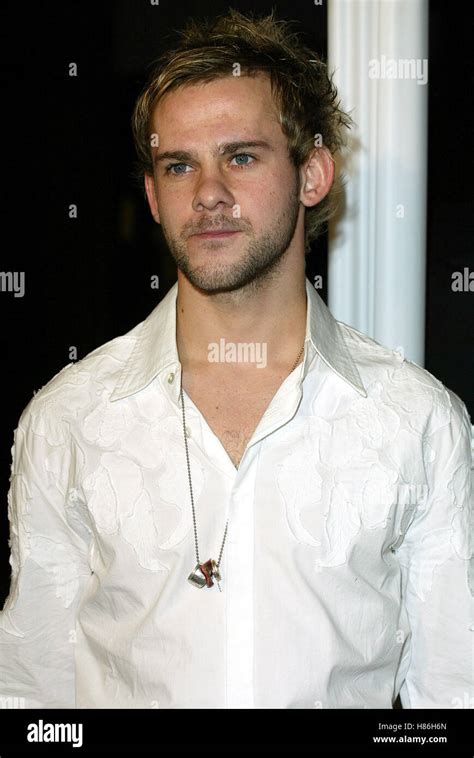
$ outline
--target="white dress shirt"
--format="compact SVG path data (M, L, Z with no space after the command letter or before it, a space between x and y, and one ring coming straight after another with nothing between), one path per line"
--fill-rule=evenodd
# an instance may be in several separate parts
M176 344L176 284L142 323L64 368L32 397L15 428L8 502L12 574L10 592L0 617L0 697L4 704L20 697L25 708L391 708L399 692L403 708L472 708L472 582L470 578L471 422L465 404L428 371L334 318L307 278L307 321L304 360L281 384L249 441L238 470L190 397L184 392L190 462L201 561L218 558L227 517L230 521L222 559L220 586L196 588L187 579L197 564L179 393L181 370Z

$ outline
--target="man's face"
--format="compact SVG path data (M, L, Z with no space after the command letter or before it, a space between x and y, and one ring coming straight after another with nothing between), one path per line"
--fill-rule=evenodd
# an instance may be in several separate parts
M159 146L152 149L155 162L155 184L147 180L148 197L154 217L161 224L164 236L179 270L196 286L207 292L232 291L262 280L276 270L294 237L297 222L304 226L304 209L299 200L299 174L288 155L287 140L278 122L268 77L259 75L255 77L228 77L184 87L169 93L160 101L153 115L152 132L158 134ZM225 236L197 236L201 233L224 229L233 231ZM267 143L260 146L230 144L255 141ZM170 152L182 155L159 157Z

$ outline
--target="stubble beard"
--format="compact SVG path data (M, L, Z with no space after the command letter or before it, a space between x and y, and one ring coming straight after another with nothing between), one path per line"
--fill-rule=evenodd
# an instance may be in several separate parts
M162 231L172 256L179 270L194 286L209 294L242 290L257 289L270 279L277 276L295 231L300 205L299 196L299 176L295 170L295 182L288 196L288 204L278 219L274 221L269 229L260 233L258 237L252 234L248 245L235 262L225 263L220 261L218 248L209 254L215 259L201 266L193 266L187 251L186 238L173 236L162 221ZM248 234L245 229L251 229L250 224L241 219L239 229L243 229L243 233ZM214 218L216 224L228 224L229 220L226 216L221 218Z

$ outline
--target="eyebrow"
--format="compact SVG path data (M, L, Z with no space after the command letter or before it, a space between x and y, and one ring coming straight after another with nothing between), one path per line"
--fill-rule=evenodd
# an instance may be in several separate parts
M253 140L249 141L238 141L221 144L218 148L218 154L223 155L227 155L235 152L243 148L252 148L257 147L273 151L272 147L266 140ZM158 162L172 159L185 162L190 161L197 160L196 154L187 151L178 150L174 151L168 151L157 153L154 158L153 162L155 167L157 166Z

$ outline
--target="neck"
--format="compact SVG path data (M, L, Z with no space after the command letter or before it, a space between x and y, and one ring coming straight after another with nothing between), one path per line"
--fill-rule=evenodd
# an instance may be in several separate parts
M265 355L266 368L277 373L288 371L294 364L301 350L305 338L307 305L306 298L305 275L304 270L289 282L283 278L267 278L256 286L249 286L233 292L207 293L197 288L178 271L178 292L176 304L176 335L178 351L183 370L187 372L204 372L211 368L221 374L229 371L240 376L254 373L255 366L250 362L221 359L225 351L229 356L240 345L251 345L248 354ZM237 351L237 355L246 353Z

